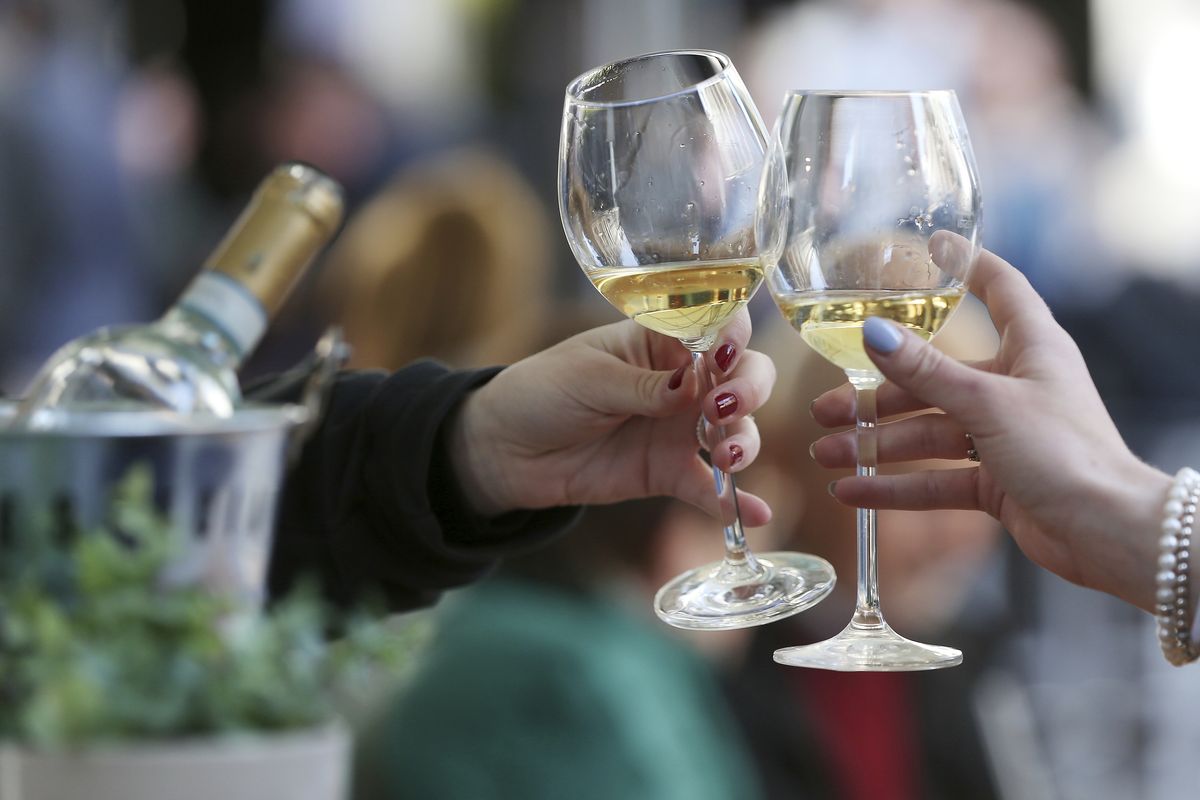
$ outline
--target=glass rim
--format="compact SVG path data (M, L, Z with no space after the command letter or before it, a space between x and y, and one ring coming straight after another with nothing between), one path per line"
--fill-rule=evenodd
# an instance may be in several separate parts
M687 48L651 52L622 59L591 68L578 75L568 83L566 90L566 99L571 105L600 108L611 108L632 107L665 100L684 95L713 84L723 79L734 69L731 58L722 52L701 48ZM720 69L708 78L673 91L657 95L629 100L611 101L599 101L586 99L579 94L582 84L603 70L627 66L635 63L665 56L683 56L696 55L714 58L720 65Z
M956 91L952 89L917 89L913 90L893 89L868 90L856 89L788 89L785 94L785 99L807 96L824 97L895 97L947 95L956 96Z

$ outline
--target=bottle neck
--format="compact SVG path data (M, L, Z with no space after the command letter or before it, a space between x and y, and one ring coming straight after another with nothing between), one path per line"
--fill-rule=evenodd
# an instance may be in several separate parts
M269 320L297 282L308 263L333 234L341 220L343 202L340 187L316 169L296 162L279 166L259 185L254 197L161 324L193 341L227 366L235 369L260 341Z
M190 337L230 368L236 368L260 341L267 327L267 314L261 303L240 283L221 272L206 270L196 276L176 303L162 319L161 324L183 329L195 334Z
M343 204L340 188L330 179L311 167L294 163L281 166L265 179L244 211L205 263L204 270L233 283L261 314L264 324L280 307L314 256L331 238L341 219ZM243 331L254 328L260 315L250 313L243 302L230 312L240 316L230 333L243 351ZM219 290L206 286L196 290L210 293Z

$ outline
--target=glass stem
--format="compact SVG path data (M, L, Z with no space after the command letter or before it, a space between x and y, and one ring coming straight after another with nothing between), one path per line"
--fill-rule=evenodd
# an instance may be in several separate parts
M876 528L876 509L859 508L857 512L857 591L856 606L851 625L856 628L878 629L885 626L879 603ZM876 391L883 381L882 376L872 375L868 377L851 376L851 382L855 388L857 419L856 431L857 453L857 475L870 477L876 474L878 461Z
M726 577L735 579L742 577L748 580L762 575L762 568L747 546L741 521L736 492L736 485L733 476L723 471L713 463L711 467L724 531L725 554L723 571L729 573L744 573L744 575L733 574ZM691 356L700 389L700 398L706 397L715 386L714 378L706 366L703 351L691 350ZM707 439L713 448L725 439L724 426L717 424L705 424Z

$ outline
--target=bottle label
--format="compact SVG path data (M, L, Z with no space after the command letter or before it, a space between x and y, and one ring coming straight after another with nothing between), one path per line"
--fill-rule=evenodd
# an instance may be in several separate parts
M177 305L206 318L223 331L238 349L238 355L243 356L255 347L265 331L267 324L267 316L260 302L236 280L220 272L205 270L196 277L184 292Z

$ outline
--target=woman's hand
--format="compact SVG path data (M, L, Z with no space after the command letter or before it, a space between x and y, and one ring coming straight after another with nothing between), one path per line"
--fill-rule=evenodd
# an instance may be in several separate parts
M628 320L578 335L507 368L466 400L453 423L450 441L456 471L477 512L495 514L514 509L614 502L637 497L668 494L719 515L711 470L699 456L696 430L701 408L708 420L725 425L728 436L711 454L714 464L733 473L752 463L759 451L759 436L750 414L767 399L775 379L774 366L765 355L746 349L751 326L744 310L724 330L705 360L720 384L704 398L697 398L697 383L688 352L675 340L654 333ZM762 525L770 519L770 509L759 497L739 492L741 516L747 526Z
M984 510L1002 522L1029 558L1069 580L1116 595L1148 611L1153 609L1158 527L1170 478L1139 461L1127 448L1098 395L1079 350L1023 276L1001 259L985 250L970 281L970 290L985 303L1002 338L995 358L968 366L954 361L918 337L882 319L870 320L863 332L867 352L889 381L877 393L880 417L940 407L945 413L910 416L879 427L880 462L965 458L971 436L980 459L978 466L869 478L842 478L831 488L838 500L854 506L908 509L956 508ZM854 399L849 385L822 394L813 404L812 415L825 427L854 424ZM813 457L827 467L853 466L856 457L853 430L825 437L814 444Z

